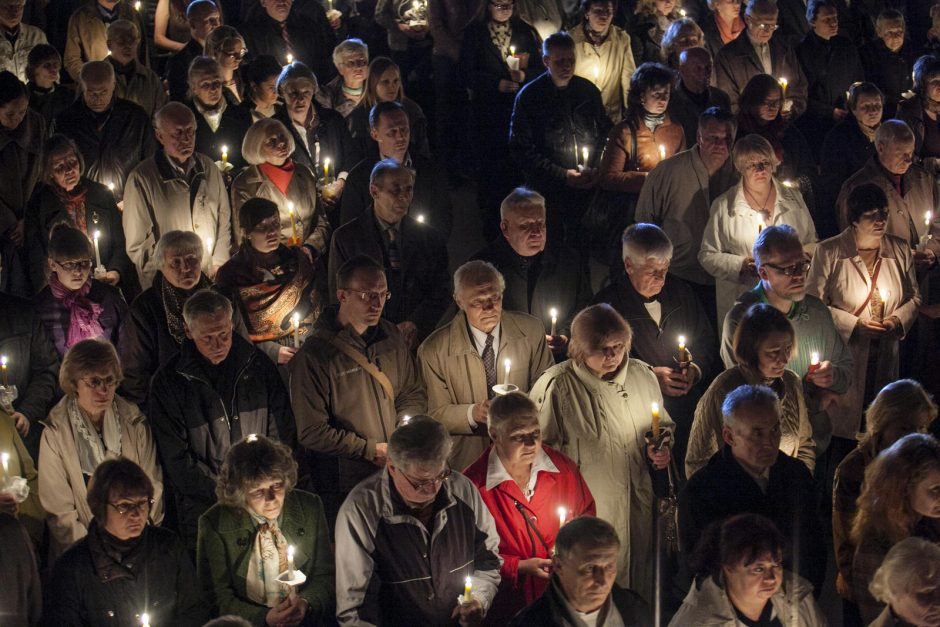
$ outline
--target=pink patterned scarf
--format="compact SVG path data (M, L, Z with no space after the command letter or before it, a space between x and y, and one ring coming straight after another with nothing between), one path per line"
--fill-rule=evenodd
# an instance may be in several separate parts
M102 337L104 333L98 319L103 309L100 305L91 301L88 297L93 279L89 278L78 290L72 291L65 287L58 278L54 271L49 278L49 285L54 297L70 310L70 321L67 337L66 348L69 348L80 341L89 338Z

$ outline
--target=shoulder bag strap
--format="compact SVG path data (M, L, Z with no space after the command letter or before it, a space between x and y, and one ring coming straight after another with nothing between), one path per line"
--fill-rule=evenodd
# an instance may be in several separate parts
M331 338L330 344L354 361L375 379L382 387L389 398L394 402L395 398L394 390L391 382L387 375L380 370L361 353L344 343Z
M877 281L882 264L882 258L879 256L875 271L871 278L871 287L865 300L855 312L852 314L857 317L863 312L870 302L875 290L877 287Z

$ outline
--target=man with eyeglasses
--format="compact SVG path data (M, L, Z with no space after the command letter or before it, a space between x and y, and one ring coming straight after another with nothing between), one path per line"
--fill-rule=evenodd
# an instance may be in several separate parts
M427 400L412 351L396 325L381 316L386 304L399 296L390 291L383 266L368 256L359 255L351 258L335 271L337 303L326 307L316 322L312 335L290 361L290 391L300 444L313 454L311 459L316 468L313 474L329 520L334 520L340 503L358 482L386 465L389 436L403 418L426 412Z
M631 79L636 66L631 46L631 36L618 26L613 24L616 3L612 0L585 0L582 4L584 19L583 24L572 29L571 35L576 45L576 75L593 81L601 92L601 96L608 116L614 124L621 122L623 110L626 105Z
M336 573L337 617L340 625L479 625L492 604L500 579L499 537L493 520L474 484L463 475L451 472L447 462L452 443L445 427L426 415L415 416L392 432L388 444L388 466L356 485L343 504L335 527L337 563Z
M547 326L539 319L522 312L503 310L505 280L494 266L484 261L476 260L463 264L454 274L454 299L460 311L449 324L436 330L419 348L418 357L428 396L428 413L447 427L455 441L450 460L451 467L464 469L476 460L489 444L487 424L490 401L497 394L494 385L509 384L526 394L542 373L555 363L546 339Z
M185 101L188 84L188 69L191 62L194 58L203 54L204 45L209 33L222 24L218 6L211 0L195 0L186 7L186 21L189 27L190 35L190 40L182 49L175 53L168 59L164 76L167 83L170 101Z
M116 82L115 95L139 105L150 118L166 101L166 93L161 79L155 72L138 61L138 50L141 44L141 35L136 23L127 20L119 19L107 26L107 43L111 53L106 60L114 66Z
M793 47L782 37L773 37L778 28L778 7L774 0L749 0L745 12L746 30L744 36L740 36L720 49L715 58L716 86L728 94L733 112L737 113L739 96L751 78L758 74L768 74L777 79L787 79L786 100L782 106L785 117L795 119L801 116L807 107L807 82Z
M737 327L749 308L756 303L766 303L785 314L793 327L796 335L796 344L786 367L803 377L803 390L816 448L816 458L820 459L828 447L832 434L832 426L827 410L839 395L844 394L852 381L853 363L852 355L836 329L829 308L818 298L806 293L805 286L809 263L805 258L800 240L794 229L788 225L773 225L764 229L758 237L753 248L754 261L760 281L753 289L742 294L723 320L721 358L727 368L735 366L733 342ZM818 368L810 372L814 353L819 359Z

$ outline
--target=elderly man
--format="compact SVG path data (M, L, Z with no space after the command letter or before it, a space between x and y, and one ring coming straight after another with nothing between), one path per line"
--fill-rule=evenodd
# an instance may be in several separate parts
M452 473L446 462L452 445L445 427L427 416L415 416L392 433L388 443L388 463L386 468L358 484L343 504L336 523L336 553L343 558L336 561L337 617L340 625L451 625L458 621L462 626L479 625L494 599L500 579L499 537L493 520L474 485L462 474Z
M625 625L652 625L652 616L648 605L636 594L615 584L620 543L615 529L607 521L591 516L583 516L566 523L557 534L553 551L550 583L541 597L521 612L509 623L510 627L562 627L584 623L602 627L619 627Z
M737 113L737 104L741 93L750 79L757 74L768 74L778 79L787 79L786 99L783 105L784 115L790 118L798 118L807 109L807 81L793 48L781 37L773 38L778 26L778 8L774 0L749 0L745 10L746 32L720 49L715 60L716 85L729 95L733 111Z
M209 33L221 24L220 12L216 4L211 0L195 0L186 7L186 19L190 32L190 40L182 49L172 55L167 62L165 77L168 84L169 96L172 101L182 101L186 99L188 84L188 68L194 58L203 54L204 46Z
M940 251L940 212L936 211L940 204L940 195L933 175L919 165L913 164L915 137L909 126L901 120L893 119L884 121L875 133L876 154L843 184L837 202L840 226L844 229L847 225L847 200L852 190L862 184L874 183L883 189L888 199L888 212L887 233L904 239L915 249L915 260L918 270L929 268L936 263L936 256ZM932 235L924 250L917 249L921 238L927 234ZM933 221L927 223L926 216L933 211Z
M225 90L221 66L216 59L206 56L198 56L190 64L188 75L190 98L184 102L192 111L196 121L196 131L195 146L198 152L214 160L219 159L226 153L229 162L237 173L245 164L242 154L242 141L253 122L250 110L244 107L229 105L223 94Z
M828 446L832 433L831 425L826 410L836 395L845 393L851 381L853 366L852 356L835 328L829 309L819 298L805 293L805 282L809 264L806 260L799 237L790 225L774 225L764 229L758 237L753 249L753 256L760 281L755 288L742 294L723 322L721 357L726 367L730 368L735 365L733 346L735 332L741 319L754 303L767 303L786 315L796 332L796 344L786 367L804 377L803 388L816 446L816 458L820 458ZM818 368L809 371L814 354L819 358Z
M138 24L120 18L107 26L107 44L111 53L106 60L111 63L115 70L116 86L115 92L116 96L137 104L151 117L166 101L166 93L161 79L149 68L138 61L138 51L141 44L141 37Z
M527 185L547 198L548 225L553 238L573 239L575 229L596 185L597 171L591 164L597 163L611 126L598 89L590 80L575 75L576 63L575 41L567 33L561 32L547 38L543 43L543 63L548 70L521 89L516 97L511 122L509 147L515 163L524 174Z
M375 165L370 176L370 193L373 205L354 220L337 229L332 238L329 257L330 294L336 294L337 270L348 260L362 254L382 263L390 292L395 296L385 307L383 317L397 325L409 347L413 348L431 333L448 306L448 258L445 240L433 226L419 222L409 214L413 199L415 178L412 171L393 159L385 159Z
M382 311L391 296L383 267L369 257L357 256L345 262L336 272L336 297L339 302L325 308L315 325L313 334L290 362L290 389L300 444L314 453L318 469L314 474L329 520L333 520L341 502L358 482L386 464L388 453L388 439L403 416L425 413L427 402L414 357L397 327L382 317Z
M695 145L663 162L651 171L641 191L637 205L636 221L656 224L664 230L675 249L669 271L676 276L686 281L697 295L713 325L717 328L714 279L699 263L698 256L704 230L708 221L712 202L737 183L739 177L730 158L731 150L736 131L736 122L728 111L711 106L699 116Z
M22 82L26 83L28 79L26 70L28 53L37 45L47 43L46 35L40 28L23 23L25 0L0 0L0 26L5 36L0 39L0 71L4 70L12 72Z
M154 120L156 137L162 148L132 171L126 185L123 219L128 257L135 263L144 290L151 285L157 268L153 253L162 234L172 230L192 231L198 235L207 248L202 269L211 277L228 260L231 243L231 213L228 193L221 173L211 158L195 152L196 121L193 112L183 104L172 101L158 111Z
M79 82L83 63L90 61L104 61L109 53L106 30L107 25L118 19L133 21L137 24L139 32L146 32L143 11L135 10L133 2L125 0L96 0L78 5L69 18L63 60L64 66L74 81ZM140 61L149 66L148 46L144 46L139 49Z
M85 176L114 190L115 196L119 201L123 196L125 184L131 171L142 161L154 153L156 146L150 116L140 106L116 95L116 73L113 65L107 61L91 61L82 66L79 78L81 95L75 102L56 117L53 127L53 132L64 134L74 140L78 146L85 163Z
M490 401L496 394L493 388L498 383L513 385L526 394L540 375L554 363L545 335L545 327L540 320L524 313L503 310L504 278L491 264L479 260L466 262L454 274L454 299L460 311L448 325L437 330L419 347L418 355L424 382L428 391L428 407L430 415L444 424L456 439L451 461L451 467L462 469L474 462L488 445L489 438L486 427Z
M196 234L188 231L170 231L161 238L155 250L154 261L157 268L152 285L133 300L121 325L118 346L124 375L120 392L122 397L145 408L149 397L151 378L156 371L176 356L186 336L182 314L183 305L192 294L210 287L210 281L201 271L205 245ZM237 307L232 316L234 328L244 338L250 337Z
M508 310L525 312L541 319L546 329L551 329L551 320L554 315L559 322L554 335L546 334L552 351L563 357L566 352L570 323L573 318L590 300L591 290L589 271L578 252L558 242L547 243L545 199L541 194L520 186L504 199L500 207L500 228L502 235L472 257L494 264L506 281L506 289L503 295L503 307Z
M375 164L380 160L391 159L415 171L413 210L416 215L423 215L425 221L445 236L449 236L453 218L449 184L445 173L438 163L418 153L412 154L409 149L411 133L409 117L400 103L391 101L375 104L369 115L370 133L378 148L378 158L366 157L349 171L340 205L340 225L355 219L369 207L371 194L370 177Z
M182 312L186 337L178 354L158 370L152 381L148 417L152 427L168 482L173 486L177 499L179 531L190 550L195 550L198 518L216 501L215 486L219 471L230 447L252 433L263 434L292 448L296 445L296 433L288 395L275 365L249 341L234 333L232 303L224 296L210 289L202 289L187 299Z
M720 89L709 84L713 69L713 60L710 52L705 47L694 47L682 51L679 55L678 81L670 96L667 111L672 121L683 126L686 146L693 146L698 140L699 119L706 109L713 107L730 111L730 101L728 95Z
M678 467L682 467L696 404L718 369L715 334L702 305L685 282L668 273L674 247L663 230L652 224L638 223L627 228L622 235L622 256L626 275L594 296L593 303L608 303L621 314L633 330L631 355L649 364L656 375L667 411L676 421L676 439L672 450ZM687 354L680 347L680 336L685 339Z
M681 547L695 547L707 525L739 513L754 513L768 517L792 543L794 553L790 567L813 584L816 594L820 593L826 566L826 552L823 540L823 530L817 515L812 477L802 461L780 453L780 403L774 391L764 385L742 385L728 394L722 405L724 446L712 456L707 465L689 479L679 496L679 530Z
M261 10L254 11L251 19L240 25L240 32L244 37L246 46L252 57L263 54L274 56L279 62L287 63L289 54L293 60L301 61L311 68L319 79L325 82L336 75L329 58L335 44L335 35L326 17L325 9L318 3L305 3L305 11L293 8L294 0L259 0Z
M903 94L912 88L913 81L912 76L913 64L917 54L912 43L905 37L906 27L904 14L896 9L887 9L878 14L875 24L877 37L860 48L859 52L866 79L877 85L884 95L884 118L893 117Z
M346 118L362 99L364 92L364 86L369 74L369 52L368 47L362 40L353 38L340 42L332 52L332 62L340 74L324 85L320 86L316 96L317 100L322 106L337 112Z

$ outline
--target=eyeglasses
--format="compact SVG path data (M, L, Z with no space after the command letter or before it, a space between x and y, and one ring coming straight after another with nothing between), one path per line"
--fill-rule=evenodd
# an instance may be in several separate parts
M281 229L281 224L278 216L274 216L257 224L253 229L254 232L265 234L273 232L279 232Z
M361 300L365 302L375 302L384 303L388 301L392 296L391 292L387 291L381 292L371 292L347 288L340 288L358 294Z
M119 385L120 381L119 379L113 376L104 377L104 378L95 376L93 377L86 377L79 379L92 388L107 391L114 389Z
M144 499L134 502L107 503L108 505L114 508L123 518L131 514L138 514L136 513L148 514L153 504L154 500L152 499Z
M510 2L511 3L501 3L491 2L490 4L496 9L502 11L512 10L514 7L514 3Z
M396 469L406 480L414 490L419 492L429 487L441 485L452 473L451 468L446 468L437 477L425 480L414 480L412 479L400 469Z
M781 106L781 99L768 99L761 102L761 105L769 109L779 109Z
M771 169L772 163L768 160L756 161L758 162L751 163L746 166L746 170L756 172L762 172Z
M284 493L286 488L286 484L282 481L274 483L267 488L262 488L248 492L246 496L250 501L257 501L268 500L269 496L272 499L276 496Z
M785 267L769 263L763 263L762 265L773 269L776 271L781 273L788 277L797 276L801 276L807 273L811 264L806 260Z
M247 48L243 48L237 52L230 52L222 50L222 54L234 60L239 60L244 59L248 52Z
M761 31L768 32L774 32L779 28L779 24L753 23L749 24L754 28Z
M220 89L223 85L223 81L219 80L209 81L202 82L198 84L198 88L202 90L216 90Z
M68 273L74 273L87 271L91 269L94 262L89 259L85 260L71 261L62 262L56 261L55 263Z
M185 256L181 256L173 257L167 260L166 264L169 268L177 271L185 268L198 267L201 265L202 261L201 256L197 255L187 255Z

